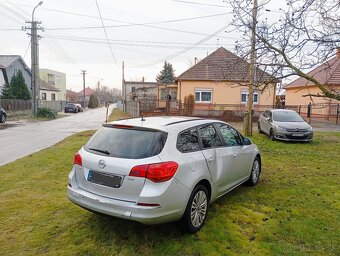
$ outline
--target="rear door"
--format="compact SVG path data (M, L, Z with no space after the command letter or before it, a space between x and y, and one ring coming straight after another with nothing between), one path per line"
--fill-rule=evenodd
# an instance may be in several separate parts
M202 153L203 153L210 171L212 179L218 195L220 195L231 187L233 183L232 172L232 160L234 152L231 148L225 147L216 129L212 123L199 126L199 132L202 148Z
M216 123L215 125L220 133L225 145L225 151L228 152L228 156L226 160L232 171L231 175L230 180L231 185L233 186L239 183L250 176L250 168L252 159L252 153L251 146L243 146L243 142L242 138L236 129L226 124L222 123Z

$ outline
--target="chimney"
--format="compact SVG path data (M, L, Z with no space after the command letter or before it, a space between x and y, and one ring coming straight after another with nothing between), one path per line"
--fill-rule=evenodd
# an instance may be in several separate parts
M340 58L340 47L337 47L336 50L336 56L339 60Z

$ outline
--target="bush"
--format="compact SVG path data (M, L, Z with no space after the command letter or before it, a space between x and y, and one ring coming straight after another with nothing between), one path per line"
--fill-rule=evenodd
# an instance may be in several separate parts
M97 108L98 106L98 102L97 98L93 95L91 95L89 100L88 107L91 108Z
M46 108L38 108L37 115L37 117L41 118L54 119L57 117L57 113L53 110Z
M195 102L194 96L191 93L189 96L185 96L184 99L184 115L188 116L192 116L194 108Z

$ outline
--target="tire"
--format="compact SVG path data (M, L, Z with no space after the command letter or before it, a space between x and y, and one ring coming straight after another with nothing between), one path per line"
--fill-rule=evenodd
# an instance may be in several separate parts
M203 226L207 217L209 200L209 194L205 186L201 185L197 185L199 186L196 186L192 193L190 197L184 214L182 218L182 221L183 227L186 231L190 233L194 233L200 230Z
M258 156L257 156L254 161L252 167L252 168L249 179L247 180L246 185L250 186L254 186L257 185L260 177L261 171L261 162Z
M275 141L275 139L273 129L271 129L269 135L271 141Z
M0 117L0 123L5 123L6 122L6 118L7 118L5 114L2 114Z
M261 129L260 123L258 121L258 131L260 134L263 133Z

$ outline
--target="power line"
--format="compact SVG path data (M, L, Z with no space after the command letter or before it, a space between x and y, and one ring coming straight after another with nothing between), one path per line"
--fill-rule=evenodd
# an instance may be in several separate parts
M198 35L208 36L208 34L201 33L197 32L188 31L177 29L168 28L164 27L154 26L151 24L157 24L175 22L183 20L184 21L185 19L172 20L156 22L140 23L135 23L112 19L110 18L105 18L103 17L102 19L107 21L111 21L115 22L124 23L123 25L107 25L106 28L122 27L137 26L142 26L150 28L158 29L163 30L184 33ZM71 12L59 10L47 8L41 8L41 10L45 10L55 12L84 17L98 19L98 18L99 17L90 15L82 14ZM53 28L45 28L45 30L65 30L86 29L98 29L103 27L93 26L88 26L86 27L75 27ZM211 15L211 17L224 15L233 14L232 12L228 13L224 13L213 15ZM203 18L205 17L203 16L202 17L186 18L188 19L186 20ZM15 3L18 5L31 7L31 6L19 3ZM206 18L210 16L210 15L206 16L205 15ZM219 37L223 38L225 37L221 36Z
M112 56L117 66L119 67L113 52L110 42L108 38L107 32L103 21L99 6L97 0L95 0L97 7L99 15L101 20L102 26L104 30L105 36L107 40Z
M219 7L227 8L231 8L230 6L226 6L220 5L210 4L195 2L190 1L178 0L173 0L174 2L178 2L187 4L198 5L206 6Z
M31 43L31 41L29 41L27 48L23 56L23 60L25 58L28 51L30 47Z
M206 37L192 45L186 48L172 54L165 57L143 65L134 66L137 67L145 67L154 65L160 63L164 62L164 61L172 59L181 55L185 53L199 45L207 41L221 32L225 29L226 29L227 25L218 30L212 34Z
M227 13L222 13L218 14L201 16L195 17L178 19L172 20L161 21L142 23L132 23L121 25L106 25L106 28L117 28L121 27L138 26L150 25L157 24L172 23L186 21L201 19L209 18L213 17L222 16L228 15L233 13L231 12ZM96 29L103 28L100 26L87 26L83 27L69 27L53 28L49 28L49 30L75 30L80 29L78 30L85 29ZM113 20L111 19L105 19L108 20L117 22L126 23L123 21Z

